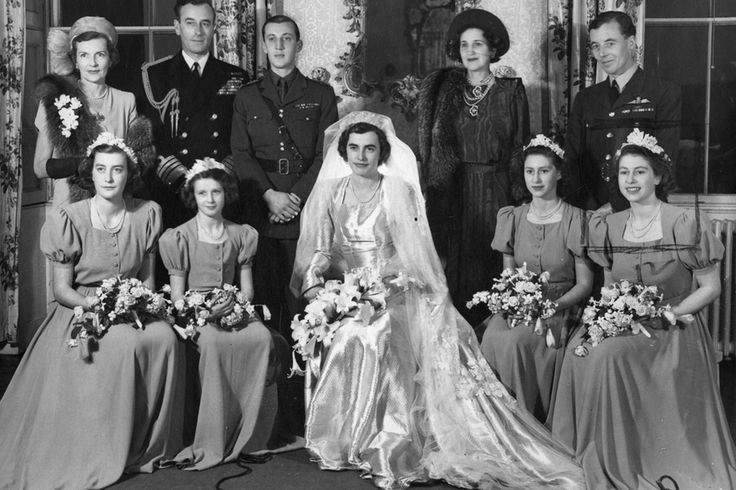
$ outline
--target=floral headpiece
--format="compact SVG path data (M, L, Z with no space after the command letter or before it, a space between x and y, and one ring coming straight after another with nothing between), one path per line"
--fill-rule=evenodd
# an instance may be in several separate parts
M644 132L637 128L635 128L627 137L626 142L622 144L618 151L619 154L624 147L629 146L638 146L646 149L659 156L664 160L668 162L671 161L669 157L661 146L658 145L658 141L655 137Z
M554 142L549 138L542 134L538 134L522 149L525 151L530 148L535 147L547 147L561 159L564 159L564 152L561 147Z
M207 157L202 160L197 159L191 168L187 172L185 176L185 184L188 184L191 179L198 174L209 170L216 169L227 171L226 166L210 157Z
M138 159L133 150L125 143L123 139L117 137L113 134L109 132L102 132L91 145L88 146L87 151L88 158L96 148L103 145L115 146L122 150L132 162L136 164L138 163Z

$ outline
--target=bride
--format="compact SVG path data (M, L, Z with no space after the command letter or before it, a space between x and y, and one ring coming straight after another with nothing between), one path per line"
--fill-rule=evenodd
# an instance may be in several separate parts
M484 359L471 327L454 308L448 294L446 280L431 239L413 151L397 138L390 118L369 112L353 112L328 128L325 135L325 161L302 215L302 228L291 287L308 300L314 298L326 279L340 277L345 270L368 266L379 269L389 292L386 308L367 325L350 319L337 331L328 351L312 368L313 379L308 382L305 436L308 450L323 470L353 469L383 488L406 488L412 483L440 479L458 487L573 488L584 487L582 471L562 445L506 392ZM396 287L395 277L412 277L409 288Z

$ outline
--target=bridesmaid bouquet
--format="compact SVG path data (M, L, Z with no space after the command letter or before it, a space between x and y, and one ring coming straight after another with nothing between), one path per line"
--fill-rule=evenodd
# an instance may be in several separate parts
M629 332L635 335L640 333L648 337L652 337L642 324L642 320L664 317L670 324L675 325L675 317L671 310L669 305L661 306L662 296L656 285L646 286L623 280L614 283L609 287L602 287L600 300L590 299L583 313L583 323L586 331L581 342L573 351L576 356L583 357L589 355L589 349L583 344L588 343L592 348L609 338L619 336Z
M295 374L304 375L305 371L300 368L294 354L299 353L304 361L319 359L323 348L329 348L336 331L343 325L345 319L355 319L365 324L369 324L376 314L385 309L388 289L377 269L365 267L345 271L343 281L329 280L312 301L307 305L303 314L295 316L291 324L292 337L295 341L292 366L290 376ZM391 282L405 289L410 283L417 282L400 273ZM319 368L319 361L314 368Z
M540 276L528 270L525 262L521 267L513 269L508 268L503 270L500 278L495 279L490 291L482 291L475 293L470 301L466 305L468 309L484 303L493 314L501 314L507 321L511 328L521 325L534 325L535 332L542 332L543 327L541 321L552 317L556 310L556 303L544 297L544 291L549 278L549 273L545 271ZM552 346L554 345L554 338L551 336ZM546 342L550 344L549 334Z
M233 311L229 314L218 319L215 324L224 329L230 329L244 325L251 317L255 316L255 310L253 306L236 286L225 284L222 288L218 288L205 292L190 290L185 293L184 298L175 302L176 318L174 324L174 328L184 339L196 337L197 329L206 325L215 305L233 300L234 304Z
M96 304L87 312L81 306L74 307L74 320L72 326L71 338L68 342L69 347L80 347L80 356L85 359L89 357L89 341L100 339L112 325L130 323L136 329L143 328L144 323L161 319L169 322L173 321L171 305L162 293L153 292L138 279L117 276L104 280L95 292Z

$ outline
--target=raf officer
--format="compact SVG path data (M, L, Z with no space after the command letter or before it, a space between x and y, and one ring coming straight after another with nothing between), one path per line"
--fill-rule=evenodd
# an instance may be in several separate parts
M591 51L598 64L608 75L606 80L580 91L575 99L568 124L566 146L566 154L573 170L573 179L578 178L575 200L589 209L595 209L610 201L614 212L628 207L627 202L616 192L611 192L611 184L617 184L610 174L610 168L617 150L634 127L638 127L655 136L668 155L675 159L679 142L681 111L681 92L679 86L657 78L652 74L638 67L634 55L636 48L635 27L630 17L623 12L610 11L599 14L592 22L589 28Z
M296 57L302 46L298 25L288 16L278 15L268 19L262 28L263 48L269 62L269 69L263 78L249 84L240 90L235 99L231 138L232 152L244 197L245 220L259 229L260 237L254 274L257 298L269 306L286 339L291 339L290 321L298 311L297 300L288 289L299 235L299 213L313 186L321 166L324 130L337 120L337 101L331 86L306 78L296 67ZM298 398L304 387L289 387L287 397L279 386L281 433L297 434L303 430L303 407Z
M178 192L184 180L185 173L197 159L212 157L232 169L232 159L230 155L230 127L235 93L247 82L247 73L240 68L216 59L210 53L215 25L215 11L207 0L178 0L174 7L174 28L181 41L182 49L179 53L142 65L142 96L138 106L155 122L156 147L160 157L153 176L148 177L151 197L162 205L164 228L177 226L193 216L193 211L186 209L178 198ZM231 219L235 210L225 210Z

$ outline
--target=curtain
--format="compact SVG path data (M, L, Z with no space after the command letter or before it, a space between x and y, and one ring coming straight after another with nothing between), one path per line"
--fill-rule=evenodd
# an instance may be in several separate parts
M247 71L251 80L257 78L265 65L258 42L258 32L261 26L268 16L273 0L215 0L214 4L217 14L215 49L217 58L229 63L239 66Z
M594 58L589 54L587 25L601 12L615 10L626 12L631 16L637 28L638 63L643 64L643 36L644 0L548 0L548 31L547 54L548 65L547 96L549 103L549 133L564 135L569 111L576 94L582 89L604 79L606 74L596 68Z
M21 152L21 111L23 96L23 79L25 32L25 4L20 0L0 0L0 21L5 28L0 28L0 135L2 147L0 154L0 255L0 345L6 342L14 342L17 338L18 308L18 253L21 194L22 185L21 178L22 163Z

